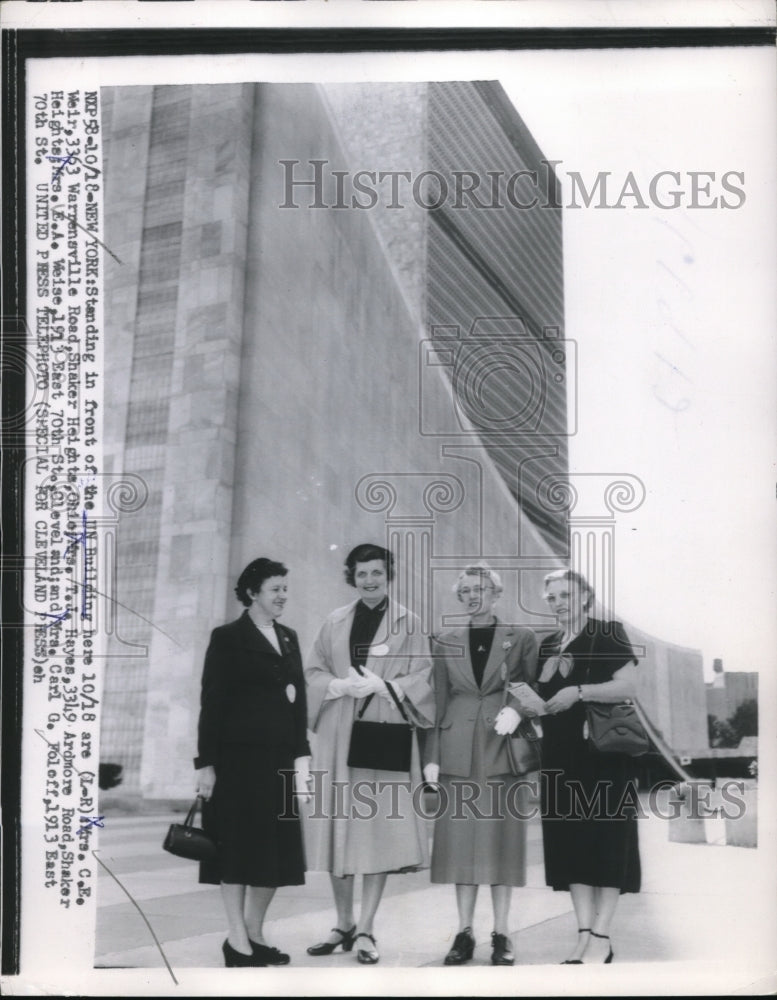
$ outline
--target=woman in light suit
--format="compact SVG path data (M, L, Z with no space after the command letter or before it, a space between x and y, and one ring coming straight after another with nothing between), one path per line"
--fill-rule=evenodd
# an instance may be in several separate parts
M454 588L469 617L468 625L439 635L432 645L438 724L427 740L424 776L430 783L440 783L444 808L436 821L430 881L437 883L455 883L460 927L445 960L445 965L460 965L472 958L475 945L472 925L479 884L490 884L494 917L491 964L512 966L514 959L508 924L512 887L525 885L525 822L520 818L523 789L509 791L515 781L506 742L519 720L514 708L501 712L506 682L534 682L538 648L532 631L498 622L492 611L502 589L500 576L484 564L466 567Z
M429 855L426 825L414 806L412 791L422 780L417 735L413 731L410 773L350 767L347 762L352 725L366 698L372 697L363 715L364 721L403 722L388 688L389 683L412 724L420 728L432 727L435 711L428 642L415 615L389 597L387 589L394 573L392 554L382 547L366 544L354 548L346 559L346 581L358 591L359 599L332 612L323 624L305 667L310 727L315 734L312 772L314 777L314 806L306 820L306 845L309 869L330 872L338 920L328 939L307 949L310 955L327 956L339 947L348 952L356 945L358 962L374 965L380 958L372 926L388 873L429 867ZM364 876L359 921L353 920L354 875Z

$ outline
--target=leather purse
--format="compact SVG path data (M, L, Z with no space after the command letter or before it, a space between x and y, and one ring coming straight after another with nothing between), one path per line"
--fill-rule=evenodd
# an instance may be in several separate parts
M197 796L185 819L183 824L171 824L163 843L163 849L177 856L192 860L204 862L215 860L217 855L216 845L201 827L194 827L194 818L199 805L199 796Z
M363 715L374 696L369 695L352 725L351 735L347 763L349 767L402 772L409 773L411 765L413 730L406 713L391 684L387 680L386 687L405 721L401 723L375 722L362 720Z
M650 740L635 708L630 700L618 703L586 702L586 716L588 740L594 749L602 753L616 753L632 756L640 756L650 750ZM589 657L593 655L596 636L592 634L589 649ZM589 662L586 674L589 684L591 667Z
M629 702L617 703L606 703L586 702L586 715L588 727L588 737L591 744L597 751L605 753L618 753L633 756L638 756L650 751L650 740L633 704Z
M513 775L518 777L540 769L541 765L540 736L529 718L521 718L516 729L505 737L508 757ZM502 709L507 705L509 686L510 682L509 671L505 670L505 680L502 703Z

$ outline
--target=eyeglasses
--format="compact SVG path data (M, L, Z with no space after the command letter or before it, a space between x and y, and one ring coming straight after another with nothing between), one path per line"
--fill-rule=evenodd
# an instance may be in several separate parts
M471 588L461 588L457 591L460 597L467 597L471 594L478 597L487 591L495 589L491 584L486 586L475 586Z

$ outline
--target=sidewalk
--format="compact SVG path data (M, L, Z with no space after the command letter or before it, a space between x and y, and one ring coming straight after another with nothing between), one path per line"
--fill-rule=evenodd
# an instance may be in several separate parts
M770 914L758 912L753 897L764 863L756 849L670 842L667 821L653 816L638 821L643 877L641 894L623 896L612 932L617 963L724 962L727 968L751 968L757 956L765 957L762 935ZM161 846L168 824L181 816L113 817L108 813L100 838L100 857L133 896L154 928L172 968L217 968L224 965L220 948L226 933L219 888L197 884L197 864L164 853ZM439 967L457 929L454 887L429 884L428 872L390 876L376 922L376 935L381 953L381 967ZM554 893L544 885L540 821L529 823L527 886L514 891L510 926L518 965L558 965L574 942L576 925L568 893ZM271 906L266 927L267 940L291 954L294 968L351 969L357 964L353 953L311 959L305 947L324 938L335 922L328 875L308 872L306 886L280 888ZM163 960L138 912L112 878L100 870L95 965L102 968L163 967ZM472 965L490 965L491 906L487 887L479 895L474 931L478 944Z

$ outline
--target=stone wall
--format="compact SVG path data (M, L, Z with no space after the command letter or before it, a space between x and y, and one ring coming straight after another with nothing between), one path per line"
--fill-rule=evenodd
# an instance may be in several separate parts
M524 623L541 613L540 576L559 561L526 519L478 443L421 434L420 404L443 421L452 406L450 380L426 364L420 350L424 331L373 213L284 208L280 159L325 157L333 170L349 166L331 110L318 88L309 84L115 89L105 103L109 216L105 242L123 249L107 277L111 292L106 315L110 378L107 394L118 402L108 429L107 461L112 469L139 475L150 485L145 507L122 518L118 533L118 599L130 609L121 615L119 635L138 644L135 657L118 640L113 643L106 676L102 758L125 765L123 792L153 798L182 797L192 787L200 672L210 629L241 612L232 592L236 575L249 560L264 553L289 565L291 598L284 618L307 648L327 611L353 598L342 577L342 562L351 546L367 539L393 546L401 556L397 596L421 614L428 631L457 620L451 586L463 564L485 558L501 568L505 582L503 618Z

